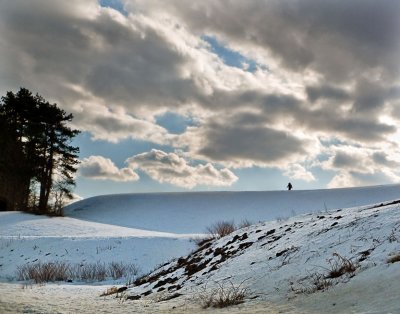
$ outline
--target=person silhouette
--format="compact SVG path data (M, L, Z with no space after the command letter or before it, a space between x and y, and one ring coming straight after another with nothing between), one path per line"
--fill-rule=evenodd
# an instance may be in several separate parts
M293 187L291 183L289 182L287 186L287 187L289 191L292 190Z

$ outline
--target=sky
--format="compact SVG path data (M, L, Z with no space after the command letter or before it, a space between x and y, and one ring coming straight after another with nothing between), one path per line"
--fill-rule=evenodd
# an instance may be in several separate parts
M204 0L200 1L166 0L58 0L0 0L0 95L25 87L74 115L72 127L83 131L72 143L80 148L80 164L76 179L76 195L83 198L100 194L142 192L168 192L234 190L283 190L290 180L295 189L317 189L398 183L400 179L399 123L400 119L400 0L341 0L331 1L309 0Z

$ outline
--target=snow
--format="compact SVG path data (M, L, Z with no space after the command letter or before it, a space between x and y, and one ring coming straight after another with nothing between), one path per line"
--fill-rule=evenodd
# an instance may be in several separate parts
M199 305L195 300L201 288L211 289L218 283L231 282L238 285L242 281L256 298L222 312L261 312L267 307L273 312L364 312L400 312L400 302L397 297L400 286L400 263L387 263L388 257L400 251L400 204L390 202L398 198L400 185L361 188L305 191L175 193L106 195L83 200L70 205L65 210L66 217L44 217L15 212L0 212L0 312L55 312L66 313L76 311L90 313L96 311L100 313L133 311L146 313L163 312L201 312ZM204 269L188 278L181 267L159 279L177 276L178 280L173 284L166 284L165 288L179 284L181 297L169 301L157 302L167 293L154 288L157 282L129 288L123 295L139 295L150 290L151 294L136 301L98 296L112 285L125 285L128 278L104 282L79 282L24 286L15 279L17 266L36 261L62 261L77 263L122 261L137 264L143 274L164 263L163 270L176 266L178 257L187 255L197 247L192 239L202 236L208 226L223 219L238 222L246 218L255 224L216 241L208 248L195 253L204 260L212 258ZM318 291L309 294L304 292L311 287L312 274L325 274L335 260L336 253L358 265L354 277L346 276L333 280L333 286L325 291ZM210 255L205 259L207 250L226 250L229 246L232 253L226 260L216 264L216 269L211 270L211 263L219 261L220 255ZM361 260L365 251L370 252Z
M201 192L107 195L94 197L72 204L65 209L66 214L70 217L96 222L116 225L125 227L176 233L204 233L206 227L220 220L234 220L238 223L244 219L256 222L288 217L298 214L319 211L329 209L346 208L370 204L398 198L400 189L399 185L380 186L344 189L273 191L249 192Z
M256 297L261 301L270 302L276 305L289 304L304 310L329 313L346 312L400 312L400 303L398 293L400 286L400 263L387 263L388 259L395 254L400 254L400 220L399 201L327 212L320 214L306 214L285 220L256 224L215 241L212 246L207 246L183 260L174 261L149 275L149 279L162 272L160 278L129 289L127 294L144 298L150 293L151 298L157 298L157 295L166 291L195 296L208 290L210 294L220 285L227 287L232 283L236 285L244 284L249 290L249 296ZM357 271L343 274L337 278L329 278L330 271L340 266L343 260L355 266ZM314 278L330 281L332 287L323 292L315 289ZM189 275L187 266L202 265L193 275Z

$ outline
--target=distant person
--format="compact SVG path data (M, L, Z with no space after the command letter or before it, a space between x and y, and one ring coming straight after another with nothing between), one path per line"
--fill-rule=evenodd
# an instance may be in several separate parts
M293 187L291 183L289 182L287 186L287 187L289 191L292 190Z

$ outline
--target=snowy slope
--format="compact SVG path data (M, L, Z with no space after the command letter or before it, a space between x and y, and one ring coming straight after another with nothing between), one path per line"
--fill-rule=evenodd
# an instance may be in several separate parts
M196 247L191 238L196 238L215 222L223 220L235 220L238 224L243 218L255 222L273 220L277 218L286 218L296 214L323 211L327 209L349 207L395 199L400 193L400 185L381 186L346 189L261 192L218 192L184 193L127 194L98 196L77 202L65 208L65 217L57 217L51 218L15 212L0 212L0 280L7 278L14 278L16 266L37 261L67 260L74 263L85 261L114 261L127 260L135 262L143 272L149 271L157 265L175 257L187 254Z
M399 287L400 283L400 200L388 203L327 212L318 214L307 214L291 218L285 221L260 223L237 231L220 239L207 242L196 251L187 256L169 263L144 277L127 291L128 299L155 299L176 297L175 306L197 299L199 305L204 304L205 296L209 297L215 294L221 286L228 291L232 284L237 287L241 285L248 290L246 294L248 303L271 302L278 304L290 304L308 311L327 312L335 313L339 312L400 313ZM398 262L392 263L387 261L395 256L399 257Z
M65 209L66 215L70 217L91 221L141 229L178 233L203 233L206 227L220 220L235 220L238 224L243 218L254 222L272 220L281 217L288 217L297 214L306 213L330 209L345 208L364 205L395 199L400 196L400 185L386 185L382 186L342 189L287 191L246 192L201 192L179 193L127 194L98 196L83 200L72 204Z
M0 281L9 280L15 280L15 274L18 266L36 262L44 262L63 261L73 264L104 262L123 262L136 264L141 271L147 271L157 265L171 258L185 254L193 248L192 238L200 236L195 234L179 234L144 230L124 227L108 224L86 221L68 217L53 217L39 216L18 212L0 212Z

